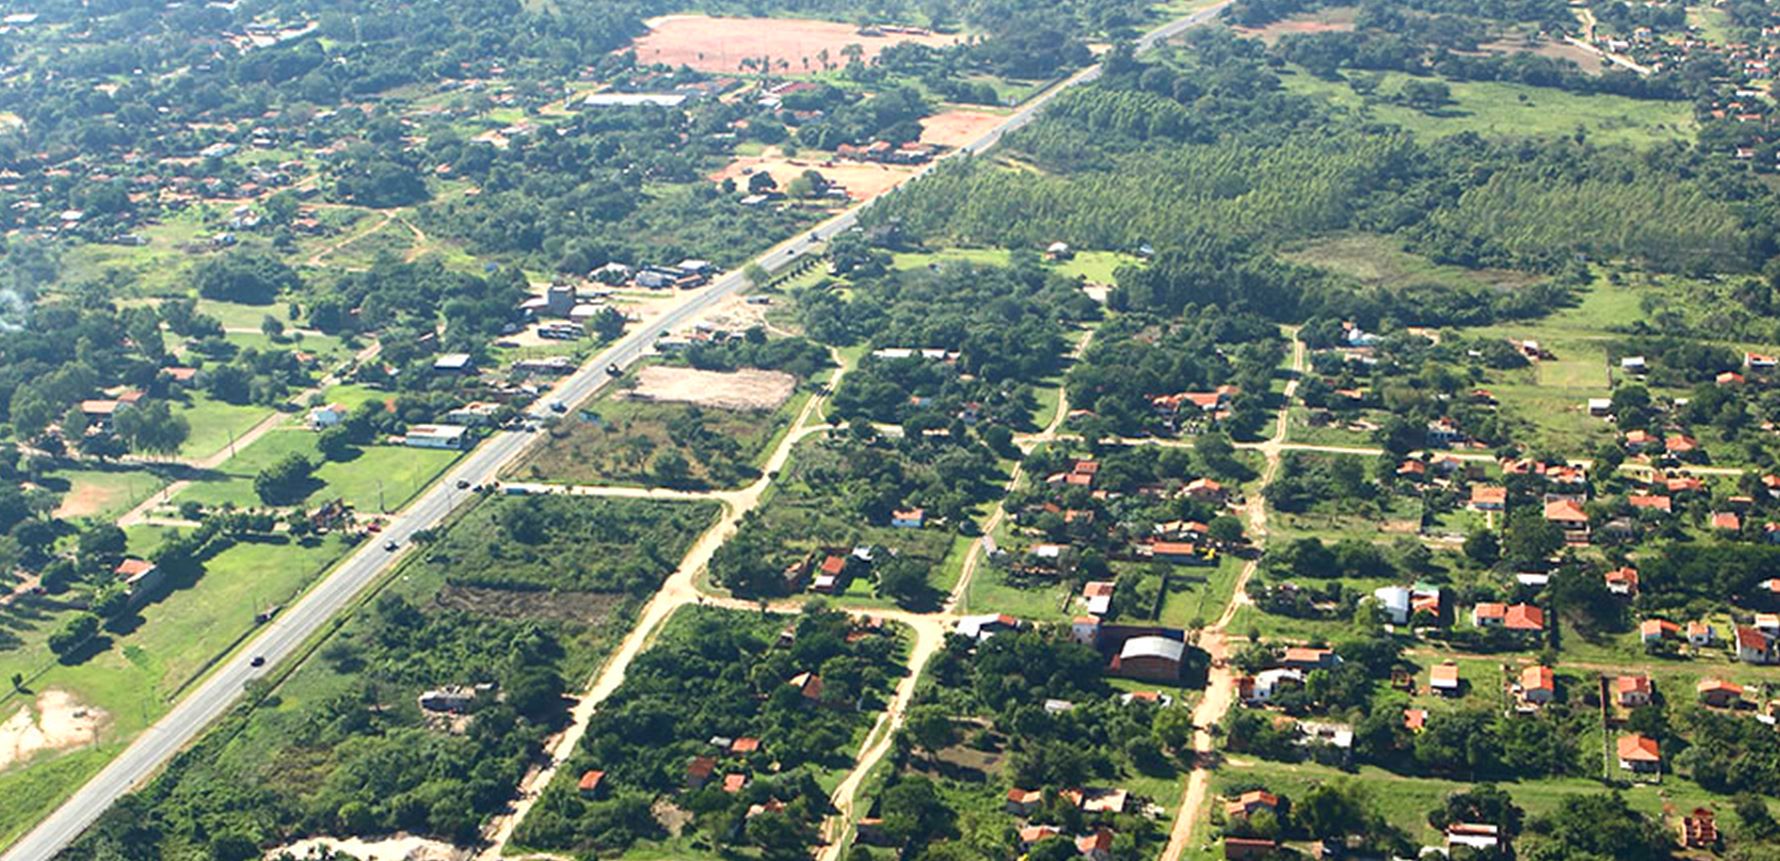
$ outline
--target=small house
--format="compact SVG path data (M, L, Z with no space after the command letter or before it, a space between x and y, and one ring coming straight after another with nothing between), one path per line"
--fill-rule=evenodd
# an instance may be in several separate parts
M1430 671L1430 689L1436 693L1448 696L1458 695L1461 691L1461 682L1458 664L1451 661L1445 661L1432 667Z
M891 523L892 528L911 529L918 529L923 528L925 521L925 510L920 508L909 508L892 512Z
M1638 590L1639 576L1637 570L1629 566L1624 566L1604 573L1604 580L1607 590L1614 595L1622 597L1636 597Z
M716 762L714 758L707 756L695 756L689 762L686 770L684 782L687 789L694 790L702 788L709 780L716 768Z
M311 408L308 417L308 424L311 429L320 430L336 426L347 418L348 412L345 407L336 403Z
M1290 647L1286 649L1282 663L1284 667L1308 672L1312 670L1332 667L1339 663L1339 659L1330 648Z
M1710 647L1716 643L1716 630L1714 626L1702 621L1690 621L1686 628L1686 638L1690 646L1701 647Z
M1668 639L1680 636L1680 626L1673 622L1661 619L1645 619L1640 624L1640 635L1642 642L1646 645L1656 644Z
M1652 681L1649 676L1640 674L1618 676L1614 683L1615 698L1618 704L1624 707L1637 707L1647 705L1651 702L1653 693Z
M1725 680L1715 679L1702 679L1696 686L1696 693L1699 700L1706 705L1719 708L1728 708L1737 706L1742 700L1744 690L1742 686Z
M124 583L130 606L139 606L158 590L163 580L163 573L154 562L137 558L126 558L114 568L114 575Z
M583 773L578 781L577 790L580 796L587 799L598 799L603 793L605 772L600 770L588 770Z
M1455 847L1463 846L1477 851L1490 852L1496 850L1500 845L1499 827L1493 824L1475 823L1450 823L1445 830L1445 845L1449 855Z
M1088 615L1104 618L1111 613L1113 599L1116 589L1116 584L1112 581L1091 581L1084 585L1082 596Z
M1646 773L1659 771L1662 763L1659 744L1656 739L1637 733L1630 733L1619 737L1616 744L1619 766L1623 770L1641 773Z
M1263 861L1272 857L1280 848L1276 840L1227 836L1224 839L1224 858L1228 861Z
M1278 797L1264 790L1251 790L1225 803L1225 816L1226 820L1245 819L1261 810L1277 813L1279 805Z
M403 442L407 447L452 450L463 451L466 447L468 429L462 425L434 424L411 425L403 436Z
M1499 486L1473 485L1471 489L1470 506L1473 510L1486 512L1493 511L1499 512L1505 510L1507 498L1507 488Z
M1547 704L1555 698L1555 673L1551 668L1541 665L1533 665L1524 669L1520 676L1520 696L1523 701L1534 706Z
M473 358L467 353L453 353L437 356L432 364L432 370L436 373L446 373L467 374L474 370Z
M1007 793L1004 805L1005 810L1010 814L1025 817L1036 811L1043 801L1043 791L1038 789L1030 789L1010 788Z
M1753 664L1766 664L1775 663L1777 658L1773 640L1757 628L1738 625L1735 630L1737 659L1742 662Z

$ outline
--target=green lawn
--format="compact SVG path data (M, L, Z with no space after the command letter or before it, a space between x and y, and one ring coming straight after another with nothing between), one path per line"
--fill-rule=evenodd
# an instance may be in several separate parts
M1644 100L1601 94L1586 95L1513 83L1444 81L1451 90L1451 103L1431 114L1385 101L1399 92L1410 76L1397 72L1381 74L1374 101L1355 93L1345 81L1326 81L1296 69L1282 78L1288 92L1320 97L1334 105L1400 127L1427 141L1464 132L1506 137L1543 137L1571 135L1580 127L1597 143L1645 146L1691 138L1694 125L1688 103Z
M1007 266L1012 252L1003 248L974 248L953 247L929 252L900 252L893 255L892 266L900 271L949 262L966 262L981 266ZM1069 277L1085 277L1089 282L1110 283L1114 281L1113 273L1122 265L1138 265L1141 260L1133 255L1118 252L1085 250L1079 251L1069 260L1047 264L1054 270Z
M1213 567L1177 566L1171 569L1169 588L1164 598L1159 621L1165 625L1182 628L1210 623L1218 618L1232 598L1236 580L1247 561L1227 554Z
M1477 270L1437 263L1424 256L1404 250L1400 238L1372 233L1345 233L1314 239L1282 255L1292 261L1325 268L1351 277L1368 286L1399 287L1430 283L1457 288L1487 287L1510 288L1525 286L1539 280L1538 276L1509 270L1491 269Z
M105 712L93 745L65 755L46 752L25 764L0 773L0 795L10 803L0 806L0 844L8 843L94 773L151 722L165 712L179 693L256 627L253 614L270 604L289 604L347 549L337 538L302 545L278 542L241 543L211 558L197 579L175 583L170 593L141 609L140 618L126 633L109 634L102 651L75 665L60 664L44 643L68 612L10 608L0 615L6 632L18 640L0 652L0 676L23 673L30 691L65 690L81 704ZM0 713L9 717L27 700L9 689L0 699ZM132 551L139 551L154 540L153 530L143 529L132 535Z
M1214 775L1211 788L1214 802L1229 786L1259 782L1291 799L1299 799L1316 783L1339 780L1355 780L1369 788L1374 809L1393 825L1403 829L1414 840L1437 845L1440 836L1426 824L1427 813L1442 804L1445 796L1472 785L1461 781L1403 776L1369 765L1349 772L1311 763L1277 763L1242 756L1234 758ZM1638 785L1622 791L1629 805L1648 816L1660 818L1668 811L1685 811L1701 805L1718 810L1722 829L1734 816L1724 798L1706 792L1690 781L1667 774L1660 786ZM1531 817L1554 812L1568 795L1600 793L1607 789L1598 781L1581 777L1564 777L1500 784ZM1189 857L1222 857L1207 853Z
M236 405L214 399L200 391L190 391L186 403L174 403L175 412L185 418L190 426L190 434L177 453L181 458L200 459L209 457L227 448L233 439L245 433L272 413L272 409L257 405Z
M397 510L441 473L459 454L451 451L383 445L365 446L350 461L325 462L316 450L316 434L290 424L266 434L215 471L212 479L200 480L174 498L175 503L194 501L209 506L232 505L245 508L262 506L253 488L254 477L263 469L293 452L303 454L319 465L314 474L319 484L306 500L312 503L338 496L363 513Z
M258 330L266 316L273 317L288 327L297 323L289 317L289 302L275 302L265 305L256 305L208 299L199 299L197 308L200 313L217 318L225 329L244 328Z
M165 486L168 480L147 469L127 464L108 469L71 468L57 471L45 479L45 485L61 493L61 501L55 516L62 518L90 517L99 520L113 520Z

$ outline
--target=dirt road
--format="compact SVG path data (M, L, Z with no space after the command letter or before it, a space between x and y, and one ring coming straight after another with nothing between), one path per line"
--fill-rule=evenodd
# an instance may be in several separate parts
M1259 553L1244 566L1237 579L1231 599L1217 620L1201 633L1200 646L1208 652L1212 661L1207 687L1194 712L1194 763L1161 861L1178 861L1192 840L1199 810L1204 806L1215 755L1212 729L1234 704L1236 676L1228 661L1227 630L1240 607L1248 602L1246 587L1261 561ZM1305 365L1305 347L1293 331L1292 378L1287 382L1272 437L1256 447L1267 458L1258 485L1243 509L1250 538L1257 548L1264 546L1267 535L1267 514L1263 491L1277 477L1287 434L1289 410Z

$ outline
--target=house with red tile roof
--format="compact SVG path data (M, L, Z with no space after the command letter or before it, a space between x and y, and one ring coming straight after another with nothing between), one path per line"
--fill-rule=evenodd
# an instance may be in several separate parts
M1656 739L1637 733L1629 733L1619 737L1616 743L1617 753L1620 769L1642 773L1660 771L1662 762L1659 745Z
M1485 602L1474 606L1472 617L1473 625L1479 628L1499 627L1518 632L1537 632L1544 630L1544 615L1542 609L1536 606L1524 603L1511 605Z
M1623 597L1635 597L1638 592L1639 576L1637 570L1629 566L1622 567L1608 571L1604 575L1604 582L1609 592L1615 595Z
M1735 683L1718 679L1702 679L1696 686L1696 694L1700 701L1709 706L1723 708L1734 707L1742 701L1744 687Z
M1651 702L1653 691L1652 681L1646 674L1620 675L1613 682L1616 702L1623 707L1635 707L1647 705Z
M1507 488L1498 486L1472 485L1469 507L1478 511L1502 511L1506 509Z
M1525 668L1520 675L1520 696L1524 702L1535 705L1541 705L1551 702L1555 697L1555 673L1551 668L1541 665L1534 665Z
M1043 791L1038 789L1030 789L1010 788L1007 793L1003 807L1011 814L1019 816L1028 816L1043 803Z
M1246 819L1254 813L1261 810L1276 812L1279 804L1278 797L1264 790L1253 790L1243 793L1236 798L1225 802L1225 819Z
M1673 622L1661 619L1645 619L1640 624L1640 635L1642 642L1648 645L1661 642L1665 640L1678 637L1680 633L1680 626Z
M1776 651L1773 639L1758 628L1739 625L1735 629L1735 642L1738 661L1751 664L1771 664L1780 658Z
M599 770L588 770L583 773L578 781L577 790L582 797L591 799L599 797L603 790L603 782L606 772Z

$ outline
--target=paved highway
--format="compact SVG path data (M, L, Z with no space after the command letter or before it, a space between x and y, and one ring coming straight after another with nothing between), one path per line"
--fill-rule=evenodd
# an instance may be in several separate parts
M482 443L390 523L376 540L366 542L304 596L279 615L235 655L224 661L197 687L39 825L13 845L0 861L47 861L72 842L117 799L149 778L237 701L247 683L271 671L339 613L407 551L414 532L438 526L470 493L456 489L458 483L487 484L522 454L534 435L521 431L500 431ZM747 283L739 271L721 277L667 313L627 335L562 380L531 408L529 415L540 420L551 415L550 402L579 403L611 380L604 370L613 363L623 368L650 352L659 336L695 321L718 302L742 289ZM770 250L756 261L771 273L786 267L827 239L854 227L860 215L876 200L869 200ZM1099 78L1101 68L1095 64L1073 75L1028 102L987 134L946 157L978 154L996 145L1006 133L1029 124L1045 104L1069 87ZM1208 20L1222 8L1222 3L1165 25L1137 40L1141 50ZM937 160L910 178L912 183L939 164ZM392 539L400 546L395 552L382 549ZM253 666L254 657L264 657L263 666Z

